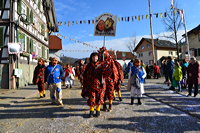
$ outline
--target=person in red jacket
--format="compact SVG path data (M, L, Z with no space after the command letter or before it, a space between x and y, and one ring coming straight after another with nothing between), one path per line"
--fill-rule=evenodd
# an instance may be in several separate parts
M73 80L74 74L72 70L72 67L68 64L66 65L65 74L65 81L66 87L67 89L69 85L71 89L72 87L73 82L74 78Z
M160 75L160 68L157 64L156 66L156 63L154 63L154 80L155 78L158 79Z

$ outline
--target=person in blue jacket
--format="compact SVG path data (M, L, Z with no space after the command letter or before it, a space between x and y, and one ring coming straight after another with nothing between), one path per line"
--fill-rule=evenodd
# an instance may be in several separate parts
M57 58L53 57L51 60L51 64L50 62L49 64L46 68L45 73L45 82L48 83L48 86L50 90L50 97L53 105L54 104L63 105L62 98L61 80L64 76L64 72L62 67L58 63L58 62ZM56 96L55 94L56 92Z

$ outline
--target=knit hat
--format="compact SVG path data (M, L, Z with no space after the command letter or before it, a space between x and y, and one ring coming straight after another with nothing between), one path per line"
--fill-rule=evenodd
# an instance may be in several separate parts
M196 58L194 56L189 59L192 60L196 61Z

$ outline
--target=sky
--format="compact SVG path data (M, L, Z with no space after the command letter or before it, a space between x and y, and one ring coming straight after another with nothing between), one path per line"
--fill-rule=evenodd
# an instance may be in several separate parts
M104 13L110 13L118 17L123 17L134 16L145 15L149 13L148 4L148 0L54 0L57 20L59 22L77 21L84 20L92 20ZM106 48L109 49L121 51L129 51L127 45L130 41L132 37L136 37L138 42L143 37L150 37L150 30L149 19L144 19L139 21L135 20L133 23L132 21L126 22L117 22L116 31L116 36L112 37L105 36L106 44ZM79 41L87 43L93 46L99 47L103 46L103 36L94 36L94 24L75 24L69 26L65 25L59 26L59 34L72 38ZM187 30L191 30L200 24L200 14L199 16L200 8L200 0L175 0L178 9L184 9L186 22ZM92 52L85 52L80 51L76 52L69 52L69 50L90 50L94 51L97 49L86 46L81 43L77 43L68 39L65 39L61 37L63 46L63 51L61 51L61 54L69 57L80 58L88 57ZM153 30L154 38L157 38L161 36L170 34L166 29L161 17L156 18L154 14L153 19ZM151 0L151 5L152 13L162 13L169 9L171 5L171 0ZM178 33L178 37L180 40L183 33L184 35L184 28L182 27Z

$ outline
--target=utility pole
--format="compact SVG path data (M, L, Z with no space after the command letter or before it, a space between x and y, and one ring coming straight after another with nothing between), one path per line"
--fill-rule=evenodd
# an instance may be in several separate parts
M150 19L150 25L151 39L152 47L152 51L153 65L155 62L155 58L154 45L153 32L152 20L152 16L151 5L150 0L148 0L149 11Z
M185 31L185 38L187 47L188 55L188 59L190 59L189 43L188 38L188 37L186 25L185 16L184 10L182 10L183 18L183 23Z

